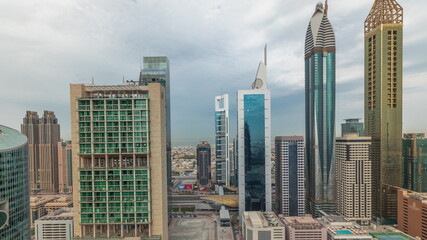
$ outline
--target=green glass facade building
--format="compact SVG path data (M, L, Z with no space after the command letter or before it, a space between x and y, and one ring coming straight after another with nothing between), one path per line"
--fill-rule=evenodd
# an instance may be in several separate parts
M375 221L385 224L392 224L397 222L397 209L396 196L390 191L393 187L402 187L402 179L401 174L395 174L402 172L402 113L403 53L403 8L394 0L375 0L373 5L365 21L364 37L365 43L364 104L365 128L365 135L372 137L372 142L370 156L372 163L372 216Z
M166 136L164 87L157 83L152 83L147 86L126 85L110 86L99 86L71 85L71 91L73 138L73 163L74 207L77 214L74 218L74 235L81 238L90 237L103 237L109 239L128 237L151 237L159 234L163 239L167 239L167 213Z
M409 133L404 135L402 145L403 169L403 188L418 192L427 192L427 139L424 133Z
M305 144L306 170L306 211L311 214L318 216L320 210L330 213L334 212L336 207L334 165L335 123L335 50L335 38L332 26L327 16L327 4L324 8L322 3L318 3L307 30L305 44L305 122L306 140Z
M30 213L29 190L28 167L28 151L27 138L16 130L0 125L0 239L5 240L28 240L31 238L30 229Z

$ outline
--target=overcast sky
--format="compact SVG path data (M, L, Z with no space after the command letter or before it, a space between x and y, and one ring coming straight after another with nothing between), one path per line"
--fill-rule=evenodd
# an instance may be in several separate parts
M139 73L141 56L168 56L171 67L172 137L174 145L193 145L202 140L214 141L214 96L226 93L230 93L231 135L236 135L236 91L240 89L250 89L259 62L263 57L263 45L268 42L268 67L269 87L272 93L272 135L304 135L304 65L303 52L305 32L317 2L313 0L209 0L22 0L16 1L0 0L0 124L19 129L26 110L39 111L54 110L60 122L62 138L70 138L69 83L90 83L93 76L96 84L121 84L123 77L127 80L137 80ZM329 0L329 18L335 30L337 45L337 96L336 115L337 135L340 134L340 124L344 118L363 117L363 22L375 0ZM404 8L404 132L427 132L427 45L427 1L400 1Z

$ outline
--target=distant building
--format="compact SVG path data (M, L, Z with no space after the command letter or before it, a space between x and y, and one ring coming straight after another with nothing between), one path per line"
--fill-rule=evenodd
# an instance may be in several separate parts
M166 91L162 83L154 82L143 86L126 84L120 85L92 85L70 84L70 98L73 156L73 178L74 238L100 238L149 237L158 236L164 240L168 240L168 206L167 171L168 167L167 154Z
M337 199L337 212L352 221L355 221L363 225L368 225L371 220L371 198L372 200L371 187L372 183L371 168L372 163L369 157L371 142L371 137L359 137L358 133L348 133L340 138L336 138L336 142L335 147L336 151L335 155L336 161L335 169L336 173Z
M139 85L144 86L148 86L149 83L159 83L165 88L164 92L165 96L165 101L166 127L166 152L167 176L168 198L168 217L170 221L172 217L172 210L171 206L172 202L172 190L173 186L172 181L172 160L171 129L171 111L170 78L170 64L168 58L165 56L144 56L143 59L142 68L140 72Z
M39 219L35 223L35 234L36 240L53 240L51 239L60 240L73 240L73 208L63 208L54 212Z
M319 2L316 7L306 31L304 58L305 64L305 126L306 134L305 138L306 178L306 212L319 217L319 211L331 212L335 212L336 208L334 172L333 170L334 162L335 127L336 67L336 50L335 35L331 24L328 18L328 7Z
M233 139L232 143L230 146L230 155L229 153L230 159L230 186L234 187L238 187L238 154L237 150L238 150L237 144L238 138L236 137L234 138Z
M267 74L265 60L260 62L255 80L252 85L252 90L240 90L237 92L238 124L238 162L239 166L238 170L239 174L238 184L239 194L239 217L246 211L272 211L271 166L271 107L270 91L267 87Z
M211 148L209 143L205 141L201 141L197 146L196 152L197 164L197 180L199 187L210 187L212 183L211 182Z
M275 171L276 169L275 180L276 189L275 196L275 203L276 207L275 212L278 214L282 214L286 216L305 216L305 198L304 153L304 138L301 136L288 136L284 137L275 137Z
M245 239L246 240L280 240L284 239L285 235L285 230L284 226L278 217L272 212L262 212L257 211L253 212L244 212L242 215L242 233Z
M403 160L403 188L418 192L427 192L427 139L424 133L409 133L405 134L404 133L402 150Z
M38 196L36 197L30 197L30 220L31 226L33 226L36 220L48 214L47 210L45 207L46 203L53 202L58 197L50 196L41 197L43 196Z
M292 240L296 239L301 240L327 240L327 228L325 227L316 220L309 215L296 217L283 217L279 216L285 226L285 240Z
M215 97L215 122L216 144L215 142L216 151L215 155L216 161L216 183L220 185L230 185L230 170L232 166L230 166L229 125L229 97L227 93L223 95Z
M61 142L63 141L59 142L58 143L58 172L59 188L59 192L62 193L71 193L72 191L72 148L71 141Z
M387 196L386 185L402 187L402 124L403 74L403 9L396 0L375 0L364 24L364 61L365 65L364 84L364 99L365 135L372 137L372 144L370 156L372 163L372 216L375 221L384 224L395 224L395 218L396 202L391 200L384 201Z
M337 240L339 239L346 240L373 239L373 238L367 231L363 230L361 226L349 220L342 216L334 215L329 215L323 214L322 218L319 219L319 221L323 226L327 228L328 240Z
M29 215L30 211L29 196L28 173L28 150L27 139L24 135L13 129L0 125L0 240L27 240L31 238L30 229L30 219Z
M26 135L28 139L29 159L29 180L31 193L41 193L46 194L57 193L59 190L58 167L58 147L57 145L60 140L60 126L54 112L50 111L44 111L43 115L40 119L37 112L27 111L21 126L21 130L22 134Z
M401 231L414 237L418 237L422 239L427 239L427 193L421 193L409 191L402 189L398 191L398 229Z
M350 119L345 119L345 123L343 123L341 124L342 130L342 136L343 136L348 133L358 133L360 137L361 136L364 136L364 127L363 122L359 122L360 119L358 118L354 118Z

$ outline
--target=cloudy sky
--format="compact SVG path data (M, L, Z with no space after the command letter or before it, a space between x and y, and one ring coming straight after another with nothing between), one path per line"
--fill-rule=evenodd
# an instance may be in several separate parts
M137 80L139 73L141 56L166 55L171 63L172 135L174 145L193 145L202 140L214 141L214 96L226 93L230 94L232 136L236 131L236 90L249 89L254 79L258 64L262 60L264 43L268 43L268 64L269 86L272 92L272 135L302 135L304 131L304 77L303 50L306 27L318 1L312 0L234 0L60 0L26 0L14 1L0 0L0 123L18 129L26 110L39 111L54 110L60 122L63 138L70 138L69 83L90 83L93 76L96 84L121 84L123 77L127 80ZM340 134L340 124L344 118L363 117L363 22L374 0L329 0L329 17L335 30L337 43L337 100L336 111L337 134ZM427 33L425 26L427 22L427 1L400 1L405 9L404 24L404 132L427 132L427 83Z

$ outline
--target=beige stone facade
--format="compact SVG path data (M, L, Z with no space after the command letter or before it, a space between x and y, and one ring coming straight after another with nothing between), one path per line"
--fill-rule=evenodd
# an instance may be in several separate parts
M336 160L335 164L337 193L337 212L344 216L350 220L365 224L369 224L371 217L372 182L371 171L371 162L369 157L371 141L371 137L359 137L359 133L349 133L344 135L344 137L337 138L335 147L336 149L335 156Z
M168 239L167 211L166 134L165 91L161 83L149 83L148 86L127 85L101 86L74 84L70 85L72 132L74 217L74 238L92 237L103 238L114 237L118 238L159 236L163 239Z

